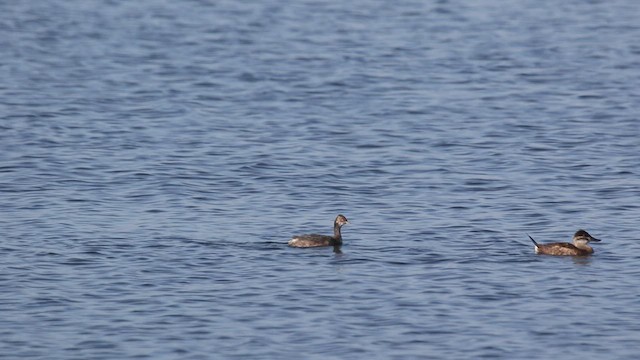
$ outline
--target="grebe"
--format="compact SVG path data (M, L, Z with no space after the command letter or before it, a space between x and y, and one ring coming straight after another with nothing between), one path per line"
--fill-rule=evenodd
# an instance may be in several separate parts
M334 236L312 234L298 235L294 236L288 243L289 246L296 247L309 247L332 246L339 246L342 244L341 227L349 223L345 216L340 214L336 218L334 222Z

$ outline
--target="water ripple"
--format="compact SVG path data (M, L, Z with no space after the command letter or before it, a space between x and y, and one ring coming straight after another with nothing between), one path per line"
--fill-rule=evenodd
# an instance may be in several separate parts
M304 1L294 4L221 1L102 3L71 1L0 3L4 77L0 90L0 265L0 352L12 358L86 359L141 358L332 358L532 358L637 357L637 301L639 243L634 236L638 215L637 84L637 11L629 1L507 4L490 0L471 3L362 0L354 3ZM566 241L581 227L604 240L589 258L558 258L534 255L527 233L543 242ZM338 212L350 218L340 253L329 249L295 249L285 246L292 234L306 232L329 234Z

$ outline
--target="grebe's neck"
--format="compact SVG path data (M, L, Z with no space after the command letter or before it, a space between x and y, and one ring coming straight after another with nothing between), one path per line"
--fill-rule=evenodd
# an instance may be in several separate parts
M342 240L341 233L341 227L336 221L334 224L334 239L338 241L340 241Z

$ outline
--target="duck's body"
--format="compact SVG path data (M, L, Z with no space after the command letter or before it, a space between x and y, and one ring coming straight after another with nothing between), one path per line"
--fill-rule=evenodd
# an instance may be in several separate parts
M338 215L334 222L334 236L313 234L297 235L292 238L288 243L289 246L296 247L311 247L334 246L339 246L342 244L341 227L349 223L346 217L342 215Z
M587 245L582 248L580 248L570 243L551 243L547 244L535 244L535 252L538 254L554 255L563 256L584 256L592 254L594 252L593 248Z
M592 247L587 244L590 242L599 242L600 240L593 237L584 230L578 230L574 235L571 243L560 243L538 244L530 235L529 237L534 244L535 253L538 254L554 255L559 256L585 256L593 254L594 251Z

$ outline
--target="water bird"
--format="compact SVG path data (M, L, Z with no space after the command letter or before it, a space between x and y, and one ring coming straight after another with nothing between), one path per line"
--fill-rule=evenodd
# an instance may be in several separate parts
M590 242L600 242L601 240L593 237L583 229L577 231L574 235L571 243L560 243L538 244L532 237L528 235L531 240L534 244L535 253L540 254L564 256L584 256L592 254L594 251L592 247L587 244Z
M339 214L335 219L334 224L334 236L313 234L295 235L288 243L289 246L296 247L312 247L331 246L338 247L342 244L341 227L349 223L347 219L344 215Z

